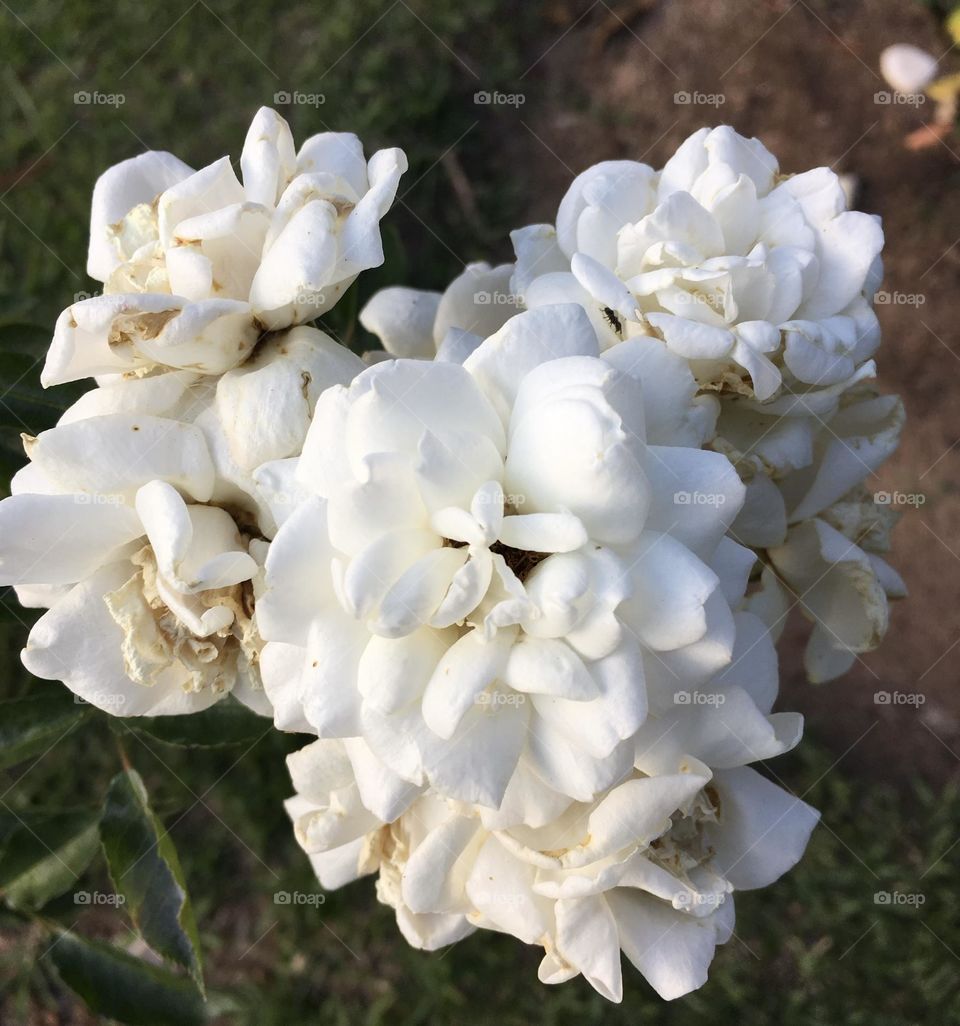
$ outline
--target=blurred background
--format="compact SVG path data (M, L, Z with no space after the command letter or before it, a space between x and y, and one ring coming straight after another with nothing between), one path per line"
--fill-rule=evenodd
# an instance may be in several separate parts
M853 177L856 207L882 215L886 238L880 386L903 395L909 416L905 440L874 486L917 496L895 532L892 558L912 593L895 609L887 642L838 683L806 685L799 660L806 625L795 621L784 642L782 708L802 710L808 723L803 749L768 768L775 778L824 812L805 861L767 892L737 896L737 934L718 954L707 986L668 1006L628 967L623 1006L609 1006L580 980L549 990L536 983L537 952L487 932L432 955L409 950L367 879L310 906L277 905L278 890L316 890L281 807L290 789L282 757L292 744L274 735L220 750L187 749L132 733L125 744L176 844L195 905L216 1022L286 1026L308 1023L622 1023L947 1024L960 1022L960 930L956 913L960 867L960 602L960 343L954 306L960 274L960 138L931 103L894 103L879 70L878 55L889 43L912 42L935 56L944 75L960 72L960 58L943 23L951 5L913 0L601 0L578 2L347 0L285 5L246 0L94 5L76 0L0 0L0 461L5 479L22 461L17 435L48 427L74 394L41 392L38 361L60 310L95 287L84 274L90 193L105 167L149 148L170 150L195 167L239 150L256 107L272 104L290 121L296 140L326 129L355 131L368 148L401 145L411 164L386 225L386 265L366 275L329 319L328 330L356 346L352 317L368 294L388 282L440 289L472 259L509 260L509 229L553 217L573 175L599 160L628 157L659 166L696 127L724 123L762 139L788 173L824 164ZM44 752L0 773L0 888L7 839L33 817L98 802L119 763L108 725L94 717ZM97 1023L44 959L49 935L36 923L0 907L0 1023ZM3 697L50 693L59 687L27 680L17 658L31 620L10 594L0 594L0 691ZM133 937L114 907L79 907L67 896L44 914L88 936L125 944ZM915 694L907 705L877 703L882 691ZM882 893L913 897L884 903Z

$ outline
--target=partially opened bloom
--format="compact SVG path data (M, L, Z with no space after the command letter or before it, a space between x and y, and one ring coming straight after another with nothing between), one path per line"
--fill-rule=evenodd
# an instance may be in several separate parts
M0 582L15 586L23 604L48 609L32 629L22 656L27 669L39 677L62 680L81 698L116 715L167 714L201 710L231 691L263 707L257 664L259 643L253 624L253 590L265 547L242 534L227 511L207 504L215 483L214 465L202 432L194 426L142 413L115 413L64 424L26 441L31 463L14 478L13 495L0 503Z
M503 264L494 267L479 261L468 265L442 293L399 286L385 288L375 294L360 313L360 324L379 338L387 355L395 357L433 359L437 354L461 362L482 340L498 331L508 319L518 312L519 300L510 288L515 265Z
M259 675L260 639L253 605L269 538L277 530L272 510L296 498L274 494L267 503L253 473L261 464L299 455L319 393L331 385L349 382L364 365L359 359L316 328L300 326L265 337L246 364L216 377L183 370L135 375L107 375L67 410L56 427L24 442L31 463L13 478L13 496L0 503L0 581L14 585L23 604L50 608L33 629L22 658L35 675L64 681L81 697L118 715L161 714L199 710L232 690L260 711L269 712Z
M697 448L712 424L713 399L697 400L695 382L683 362L652 340L633 339L600 355L596 335L581 308L569 304L518 314L463 362L401 360L375 364L346 387L331 388L321 396L294 478L308 497L283 523L268 553L266 589L258 604L258 620L265 639L264 680L281 725L305 723L323 737L359 738L383 767L416 787L399 789L408 802L428 783L444 795L493 807L523 807L536 780L561 795L588 801L629 766L630 742L647 715L646 661L677 660L732 621L726 595L741 592L753 554L722 537L741 504L743 488L726 457Z
M300 843L307 850L323 887L333 888L376 871L378 897L396 910L398 925L411 945L432 950L454 942L479 928L494 929L543 948L540 980L556 984L581 974L605 997L618 1002L622 995L621 950L664 999L676 998L704 984L715 946L728 940L734 924L733 892L769 885L799 860L818 817L815 811L747 766L791 749L800 738L801 717L790 713L769 714L776 691L775 659L770 638L749 614L741 614L740 655L702 689L698 703L660 704L634 738L631 764L611 788L589 801L571 801L512 817L429 793L416 799L394 822L385 822L363 804L368 782L358 775L354 741L318 740L287 759L297 794L286 803Z
M876 648L888 629L889 599L905 597L906 587L898 572L881 557L890 549L890 531L900 515L883 493L870 492L864 483L897 447L904 418L903 406L897 396L879 396L865 385L842 395L836 409L822 420L784 415L785 428L771 431L769 455L776 453L778 472L772 479L759 475L748 484L746 503L732 529L738 540L761 551L772 573L763 575L763 594L757 598L775 632L781 629L788 609L795 605L814 623L804 659L812 682L831 680L848 671L858 655ZM804 432L813 424L820 430Z
M836 175L825 167L793 176L779 176L776 158L759 143L725 127L700 130L685 141L660 172L630 160L599 163L576 178L560 206L555 227L537 224L514 233L517 263L513 286L529 308L579 294L603 337L612 342L637 333L653 335L688 360L702 387L768 399L785 388L802 391L844 380L876 349L880 334L869 301L878 281L877 266L884 235L875 217L846 209L846 198Z
M47 385L98 375L176 369L211 375L224 373L245 361L263 332L303 323L331 308L361 270L383 263L379 222L392 203L407 160L400 149L380 150L366 161L360 140L352 134L327 132L309 138L297 152L287 123L269 108L261 108L250 127L240 159L242 183L227 156L196 172L169 153L151 151L111 167L98 181L93 194L88 274L104 283L103 295L81 300L61 313L42 377Z

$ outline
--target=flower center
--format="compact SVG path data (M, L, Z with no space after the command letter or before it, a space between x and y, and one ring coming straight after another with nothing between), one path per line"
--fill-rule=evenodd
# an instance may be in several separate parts
M490 546L490 551L501 555L509 567L522 583L531 571L550 554L549 553L529 551L513 548L498 541Z

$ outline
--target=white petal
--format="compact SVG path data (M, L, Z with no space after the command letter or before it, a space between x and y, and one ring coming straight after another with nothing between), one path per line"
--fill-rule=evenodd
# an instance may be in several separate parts
M211 688L189 693L185 687L188 676L184 669L173 666L151 687L136 684L126 675L121 651L123 632L113 619L104 600L105 594L118 588L130 577L131 568L128 561L106 566L79 584L34 625L22 654L23 663L32 674L45 679L61 680L80 698L114 715L125 716L179 714L200 711L217 701L225 693Z
M570 647L562 641L554 639L539 639L523 636L512 646L503 674L504 681L516 690L533 694L549 695L579 701L595 698L598 693L598 686L582 661Z
M646 316L647 321L658 330L670 350L688 359L704 359L709 360L720 359L730 353L734 343L734 336L730 331L685 318L663 313L651 313Z
M499 532L498 540L505 545L520 550L540 552L572 552L587 543L588 535L579 519L571 514L561 513L537 513L524 515L514 515L505 517Z
M578 517L594 540L618 544L633 539L641 528L649 497L649 485L638 456L642 457L642 442L626 431L614 410L591 393L580 397L560 398L540 404L529 415L511 424L510 446L506 464L505 491L524 496L524 511L550 513L569 512Z
M466 882L460 879L468 861L463 855L471 849L471 845L480 828L479 820L471 816L452 814L428 833L411 852L403 871L401 884L403 900L415 914L446 912L463 901L455 882L462 885Z
M200 502L210 500L214 484L214 468L206 441L198 428L184 422L132 413L107 415L62 425L42 433L29 446L30 456L38 468L64 490L87 494L95 501L111 495L131 497L139 487L154 479L162 479L181 489Z
M646 386L643 391L643 409L647 439L650 445L690 445L698 448L704 440L696 430L699 422L694 401L698 387L686 361L680 356L672 352L658 339L646 337L634 337L609 349L603 355L603 359Z
M481 914L498 928L515 936L527 943L536 943L548 927L544 904L533 893L535 870L507 852L496 838L490 837L476 855L473 868L466 885L466 891L471 903Z
M365 305L359 316L360 323L368 331L377 336L388 353L396 357L432 359L436 351L433 336L433 327L440 301L440 293L395 286L378 291Z
M737 889L750 889L767 886L795 865L802 855L814 827L819 819L819 813L804 802L764 778L754 770L745 767L718 771L714 781L720 795L719 823L706 825L705 830L714 849L714 862Z
M143 534L143 528L134 510L125 504L90 504L88 496L19 494L0 501L0 581L4 584L68 584L77 582L118 557L126 545Z
M557 271L566 271L569 267L569 258L560 250L556 231L551 225L535 224L511 232L510 236L517 260L511 279L510 288L517 296L523 296L531 282L545 274Z
M645 528L666 533L682 542L695 553L705 559L710 557L724 533L735 518L744 500L745 488L729 459L718 453L698 449L660 446L650 446L646 472L651 484L652 503L645 523Z
M468 265L462 273L450 283L440 299L433 325L432 337L435 349L439 349L451 329L458 329L483 338L493 335L517 312L517 303L510 290L510 281L513 265L505 264L494 267L481 262Z
M296 168L296 156L293 138L287 122L272 109L262 106L254 117L246 136L240 160L245 193L249 201L273 207Z
M139 204L151 202L168 188L193 174L192 169L172 154L161 151L150 151L114 165L99 177L94 187L91 209L87 274L104 283L120 262L120 255L110 237L109 228L122 220L125 215Z
M491 336L465 361L464 366L485 392L506 422L523 378L533 369L546 361L574 355L598 356L597 337L583 308L574 304L563 304L530 310L509 319L497 333Z
M442 738L450 739L468 710L476 704L477 697L505 671L512 644L510 631L500 631L488 642L479 630L472 630L450 647L437 664L424 693L423 702L423 716L428 726Z
M675 910L664 902L627 888L620 888L609 892L607 899L616 918L621 948L630 961L664 1000L673 1000L702 986L707 981L707 972L718 940L716 928L710 918L697 918Z
M391 822L398 818L418 796L419 789L396 775L373 754L363 739L358 737L345 739L344 746L354 771L357 786L363 805L384 822Z
M484 704L474 704L464 716L455 735L429 753L425 768L433 787L442 794L461 801L480 804L494 808L499 807L527 736L529 712L526 704L495 701Z
M259 662L260 673L266 695L273 709L274 722L277 729L283 731L310 733L314 730L304 715L300 692L300 676L306 654L305 648L278 642L268 642L261 651Z
M441 658L447 650L448 643L440 632L425 628L395 640L373 636L365 647L359 664L357 686L367 706L384 714L396 712L418 699L425 689Z
M429 623L446 595L454 576L468 558L467 550L460 548L439 547L416 560L387 591L381 602L379 615L371 628L374 632L387 637L399 637Z
M324 501L314 498L303 503L284 523L270 547L266 562L266 588L257 601L257 619L260 632L265 639L305 646L312 618L327 605L335 602L329 584L332 553L326 533L326 513Z
M603 997L615 1002L622 1001L622 984L619 940L616 920L604 897L599 895L594 897L559 900L556 905L557 927L557 949L564 959L579 970L587 980Z
M303 326L269 338L243 366L227 372L217 382L216 407L230 445L231 455L240 468L251 471L266 462L299 455L317 399L322 391L335 384L348 384L363 368L362 361L321 331Z
M843 310L864 288L866 278L871 265L883 248L883 232L878 219L871 215L854 211L844 211L821 228L818 241L819 276L816 290L801 306L797 313L798 317L812 319L826 317Z
M657 651L669 651L699 640L707 631L707 621L704 605L720 583L715 573L680 542L668 535L645 531L633 556L630 576L634 584L634 594L621 607L621 616L635 631L643 644Z
M570 258L577 251L584 252L612 269L615 263L617 234L622 225L639 220L652 206L655 174L649 166L633 161L605 161L593 166L575 178L560 204L557 215L557 235L560 248Z

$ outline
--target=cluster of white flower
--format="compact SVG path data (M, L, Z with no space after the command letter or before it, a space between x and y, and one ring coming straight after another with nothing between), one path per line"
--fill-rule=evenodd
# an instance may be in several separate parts
M97 379L55 428L25 442L30 461L0 506L0 582L14 584L24 605L47 607L23 652L28 668L119 715L195 712L231 692L285 729L318 737L288 760L296 793L287 810L325 888L371 873L409 943L431 950L486 927L543 948L540 979L553 984L581 974L606 998L621 999L621 950L665 999L702 985L715 947L732 935L734 891L768 885L799 860L818 814L748 766L791 749L802 736L800 715L772 712L778 689L777 635L795 605L815 622L806 661L812 679L834 678L882 638L901 580L882 559L892 518L863 484L897 443L902 407L872 390L881 231L875 218L847 210L841 185L826 168L787 178L764 147L725 128L695 133L660 172L627 160L596 165L573 181L556 221L514 232L515 264L469 266L442 295L397 287L378 292L359 317L386 349L362 361L306 321L329 309L360 271L383 261L378 222L392 202L406 161L397 149L365 159L355 136L325 133L295 149L287 124L267 109L254 118L241 158L242 184L226 158L196 173L167 153L149 153L107 171L94 190L89 267L105 294L73 305L59 319L43 380Z
M888 626L888 599L905 595L903 580L879 555L889 549L890 507L876 504L863 483L896 448L904 416L899 398L878 395L873 385L880 332L871 301L881 281L882 231L877 217L849 210L838 176L825 167L792 176L780 175L776 159L759 142L722 127L701 130L688 138L660 171L632 161L603 162L576 177L559 208L555 225L533 225L511 233L517 261L497 267L473 264L442 295L395 287L377 294L360 317L392 355L447 359L470 351L518 311L574 301L587 313L603 354L637 338L656 340L690 370L699 393L699 440L672 426L673 444L703 445L728 457L747 488L744 506L731 526L731 537L754 550L764 567L762 596L750 600L778 634L788 610L797 605L815 624L807 652L807 673L816 682L845 674L859 654L877 647ZM659 387L645 382L646 402L667 403ZM678 420L682 409L669 403Z

